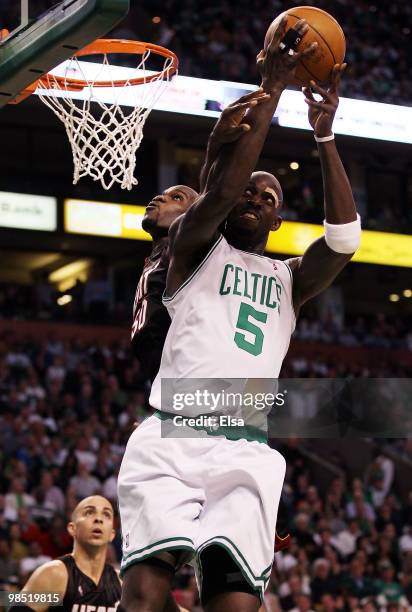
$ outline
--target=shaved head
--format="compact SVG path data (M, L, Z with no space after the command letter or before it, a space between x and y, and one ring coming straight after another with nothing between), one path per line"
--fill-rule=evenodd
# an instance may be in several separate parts
M170 188L168 189L173 190L179 190L186 194L189 202L190 202L190 204L199 196L198 192L197 192L189 186L183 185L177 185ZM167 193L170 190L166 190Z
M74 550L81 548L105 548L113 539L115 535L114 526L114 512L113 507L110 501L104 497L99 495L94 495L81 500L73 511L70 522L67 526L67 530L74 540Z
M231 245L243 250L259 253L263 253L270 231L276 231L280 227L282 220L279 213L283 199L282 189L278 180L270 172L258 171L253 173L242 195L228 216L222 232Z
M277 178L272 174L268 172L262 171L257 171L251 174L251 181L255 181L261 178L267 180L269 184L265 189L265 191L272 194L275 198L277 202L276 208L280 208L283 200L283 194L281 186Z
M195 190L186 185L176 185L166 189L151 200L146 207L145 214L142 221L142 228L151 235L154 239L160 237L167 236L170 225L174 222L176 218L185 213L198 197L199 195Z
M93 495L95 496L90 496L80 501L74 509L71 516L71 521L75 522L77 518L86 507L93 507L97 506L106 508L111 510L112 515L114 515L113 507L110 501L106 498L102 496L98 495Z

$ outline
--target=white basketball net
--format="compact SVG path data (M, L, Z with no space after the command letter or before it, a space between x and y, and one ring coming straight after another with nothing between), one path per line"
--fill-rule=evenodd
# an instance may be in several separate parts
M74 165L73 184L77 183L81 177L88 176L101 183L106 190L110 189L114 183L119 183L122 189L130 189L139 182L134 176L136 161L136 152L143 138L143 129L147 118L157 101L168 85L170 78L163 78L161 73L154 81L139 85L131 85L129 81L134 77L141 76L140 71L146 71L146 63L152 51L148 50L141 56L139 63L135 69L128 69L129 79L123 87L103 88L113 102L107 103L101 93L103 89L95 86L96 81L112 81L116 79L116 71L110 64L106 54L102 55L103 61L99 70L90 75L90 68L97 66L88 62L80 62L77 57L73 57L65 63L65 78L74 78L86 81L88 85L83 91L84 99L78 100L72 92L58 86L51 73L42 78L53 88L49 89L40 82L37 92L40 98L57 116L64 124L72 149ZM172 58L165 58L164 71L172 64ZM127 102L128 106L121 106L121 102Z

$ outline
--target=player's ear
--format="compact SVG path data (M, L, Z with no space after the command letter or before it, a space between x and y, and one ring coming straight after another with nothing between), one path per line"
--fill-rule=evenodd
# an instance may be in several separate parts
M273 222L271 227L271 231L277 231L280 227L282 223L282 218L279 216L277 216Z
M112 533L110 537L110 542L112 542L116 534L116 531L113 529L112 528Z
M67 530L70 535L70 536L74 538L75 534L75 524L73 522L69 522L67 526Z

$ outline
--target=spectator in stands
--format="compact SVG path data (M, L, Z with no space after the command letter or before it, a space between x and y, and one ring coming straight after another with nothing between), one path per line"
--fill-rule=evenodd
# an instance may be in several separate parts
M6 539L0 539L0 582L4 582L8 581L11 576L17 576L19 567L17 561L11 558L11 552L8 540Z
M84 308L89 320L93 322L100 323L106 319L112 302L113 296L111 283L108 277L107 272L103 265L94 267L90 279L86 282L84 290Z
M33 571L38 567L51 560L51 557L42 554L41 548L38 542L35 541L30 544L29 551L27 556L21 559L19 569L21 578L21 582L24 584Z
M36 522L42 522L42 518L46 521L50 521L57 510L53 502L46 499L46 494L44 489L40 486L34 489L34 502L30 509L30 515L32 519Z
M346 509L346 513L349 518L356 518L362 522L362 529L368 529L369 524L375 520L376 516L375 512L373 508L370 503L365 500L365 495L361 489L354 490L352 501L348 502Z
M358 522L355 518L347 522L348 523L339 533L335 535L333 539L333 543L336 548L339 552L341 556L345 558L354 553L355 549L358 545L358 540L361 535L361 532L359 528Z
M51 504L52 504L56 512L62 513L64 510L64 496L62 491L59 487L54 484L54 480L51 471L44 471L41 476L40 487L44 492L45 500Z
M91 472L95 468L96 462L96 456L95 452L91 449L87 439L85 436L81 436L78 441L75 448L74 452L79 463L88 469L87 470Z
M311 600L310 596L303 593L300 593L296 598L296 607L292 608L291 612L314 612L311 607Z
M90 474L90 470L85 464L79 463L77 470L77 474L70 479L70 487L72 487L74 492L76 496L80 499L93 495L100 493L100 488L101 486L98 480Z
M316 543L313 536L310 526L310 519L309 515L301 511L295 518L295 527L292 531L292 534L296 541L299 547L304 548L311 556L314 554L316 547Z
M10 485L9 490L5 496L5 508L4 512L7 519L11 521L15 521L18 515L18 511L22 508L26 508L31 507L34 503L33 496L25 492L25 485L21 478L12 478Z
M365 565L356 557L350 562L349 571L342 579L342 587L347 594L354 596L359 599L374 595L376 594L376 589L373 580L367 576L365 576Z
M279 592L280 602L282 610L288 611L293 609L297 604L299 596L303 593L303 587L302 580L296 571L294 569L293 573L291 572L288 581L280 585Z
M315 605L320 603L324 594L337 594L339 590L339 583L335 576L331 572L330 562L324 558L317 558L313 564L313 578L310 584L312 600Z
M384 606L393 603L400 605L406 606L408 605L402 585L396 580L394 567L387 561L381 561L379 565L380 578L376 582L377 601L379 605Z
M394 474L394 465L392 460L388 457L382 454L381 450L377 449L375 452L375 456L373 461L366 471L366 482L370 485L371 491L371 500L375 508L381 507L390 490L393 482Z
M10 555L13 560L19 561L26 556L27 552L27 546L23 543L22 539L22 535L20 525L16 523L11 523L9 529Z

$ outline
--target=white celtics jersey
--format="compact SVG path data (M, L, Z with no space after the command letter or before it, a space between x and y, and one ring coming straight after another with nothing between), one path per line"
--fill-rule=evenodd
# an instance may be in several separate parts
M161 405L161 379L220 379L225 378L250 379L277 378L290 343L290 338L295 326L295 316L292 301L292 272L285 262L236 249L229 244L224 237L220 236L200 265L174 295L163 299L172 320L165 342L159 371L154 381L149 401L153 408L166 410Z

